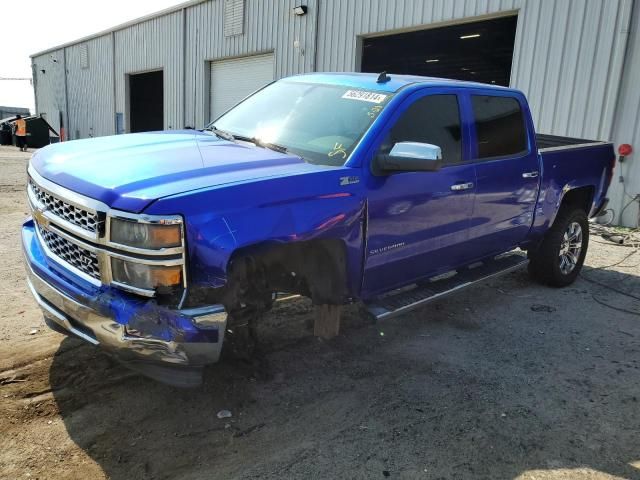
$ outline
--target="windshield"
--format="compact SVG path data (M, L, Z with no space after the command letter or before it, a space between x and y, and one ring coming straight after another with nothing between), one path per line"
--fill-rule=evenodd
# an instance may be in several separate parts
M284 147L287 151L300 156L310 163L337 166L343 165L348 158L360 139L392 96L391 94L330 85L280 81L270 85L248 98L213 122L211 126L235 136L258 140L264 144L270 144Z

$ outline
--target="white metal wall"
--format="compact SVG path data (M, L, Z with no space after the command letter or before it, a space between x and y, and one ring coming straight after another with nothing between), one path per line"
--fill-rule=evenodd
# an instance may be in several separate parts
M183 124L183 90L184 86L183 75L183 22L182 11L169 14L161 16L115 32L115 67L116 89L116 111L127 115L127 92L128 74L154 70L163 69L164 77L164 129L182 128Z
M358 37L416 29L429 25L460 22L468 18L517 10L524 0L398 0L394 1L382 0L325 0L320 2L320 11L318 33L317 69L321 71L350 71L358 69L360 44L359 46Z
M304 16L293 16L293 8L300 4L299 0L246 0L244 11L244 35L225 37L223 25L224 19L224 1L215 0L196 5L187 9L186 104L186 125L201 127L210 121L208 92L210 91L209 62L215 60L264 53L272 51L275 56L275 78L314 70L315 28L317 9L317 0L308 0L303 3L309 7L309 13Z
M69 115L68 136L70 139L109 135L115 133L113 69L113 48L111 35L107 35L74 45L66 48L67 72L67 89L69 97ZM82 64L83 50L87 53L86 66Z
M54 129L59 132L60 127L59 114L61 111L65 117L65 123L67 109L66 104L64 62L64 49L59 49L47 53L33 59L32 64L34 79L35 98L37 114L46 114L46 119Z
M525 92L529 98L537 130L546 133L592 139L610 139L615 106L619 90L619 84L626 43L626 35L622 33L629 23L632 3L628 0L587 1L583 0L529 0L523 4L519 21L511 84Z
M425 27L432 27L506 14L519 14L512 70L511 86L522 90L528 95L536 125L541 132L592 138L608 138L610 133L624 51L626 37L621 32L630 19L631 0L431 0L399 0L392 2L384 0L336 0L321 2L318 33L318 70L326 71L357 70L359 66L359 38Z
M633 202L632 198L640 195L640 1L636 0L634 4L626 58L624 64L621 86L614 123L612 138L616 145L626 143L630 144L635 148L635 152L623 163L616 166L612 185L610 206L614 209L618 216L626 206L624 214L620 222L628 226L638 226L640 221L640 201Z

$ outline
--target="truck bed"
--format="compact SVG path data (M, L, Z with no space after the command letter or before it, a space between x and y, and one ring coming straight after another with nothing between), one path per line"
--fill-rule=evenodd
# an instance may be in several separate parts
M562 136L558 136L546 134L536 134L536 143L539 151L546 151L580 147L596 145L607 143L601 141L575 138Z
M611 180L615 155L612 143L606 142L548 135L536 135L542 170L542 177L540 191L544 193L544 200L540 204L543 209L542 215L536 215L543 232L553 220L566 189L590 188L588 195L591 199L588 211L589 217L599 212L606 201L606 192Z

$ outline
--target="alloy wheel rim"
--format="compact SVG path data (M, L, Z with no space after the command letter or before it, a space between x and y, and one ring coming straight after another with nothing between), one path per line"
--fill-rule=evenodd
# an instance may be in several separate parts
M559 255L559 266L562 273L566 275L571 273L576 268L582 249L582 245L583 235L582 228L578 222L572 222L567 228L564 234L560 248Z

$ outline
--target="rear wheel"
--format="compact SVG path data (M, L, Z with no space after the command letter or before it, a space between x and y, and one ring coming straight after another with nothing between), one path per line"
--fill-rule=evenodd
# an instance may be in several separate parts
M553 225L549 230L541 244L537 250L529 254L530 259L529 272L534 278L544 284L556 287L562 287L572 284L580 273L588 247L589 235L589 226L586 212L579 208L566 207L561 209Z

